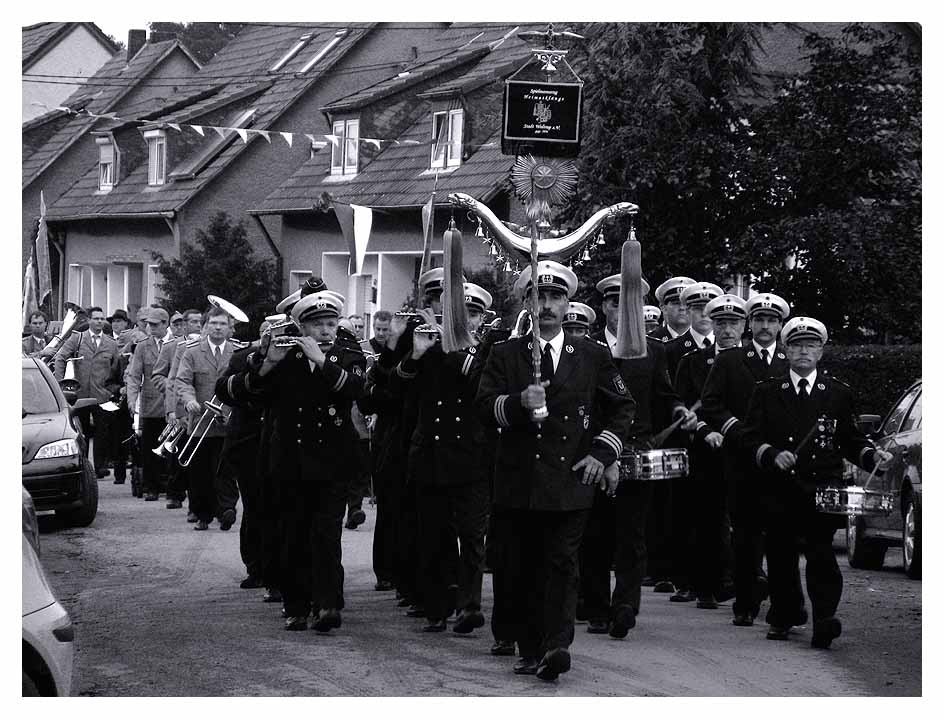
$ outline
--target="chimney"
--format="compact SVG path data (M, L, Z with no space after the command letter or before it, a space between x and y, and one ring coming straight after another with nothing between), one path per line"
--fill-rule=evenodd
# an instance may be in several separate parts
M147 32L143 29L132 29L128 31L128 39L126 47L126 62L130 62L133 57L140 51L145 44L147 39Z

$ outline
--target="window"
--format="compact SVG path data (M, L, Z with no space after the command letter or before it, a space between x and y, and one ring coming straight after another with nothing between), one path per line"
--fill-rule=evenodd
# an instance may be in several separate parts
M433 113L433 125L431 157L431 168L457 166L461 163L462 148L463 110L459 109Z
M148 146L148 185L163 185L165 181L166 159L166 138L165 131L161 130L152 130L144 132L144 136Z
M922 396L920 394L912 407L901 428L900 432L908 432L916 430L921 427L922 415Z
M149 306L156 301L157 288L157 284L161 281L161 277L159 273L159 266L148 264L148 272L146 292L146 304Z
M289 288L291 292L301 288L312 275L311 270L292 270L290 273Z
M301 73L307 72L313 67L334 47L341 41L348 31L346 30L340 30L335 33L334 37L311 58L305 65L300 72Z
M917 386L903 397L897 405L891 412L883 427L882 435L888 435L893 434L899 431L899 427L904 417L916 395L921 391L921 387Z
M99 151L99 190L108 191L115 185L117 175L116 168L116 154L113 140L109 137L101 137L96 139L96 143Z
M308 33L301 36L295 45L279 60L270 68L270 72L275 72L279 70L297 54L312 38L312 33Z
M332 134L339 140L332 146L331 167L331 174L335 175L344 174L357 174L358 164L359 119L336 121L332 123Z

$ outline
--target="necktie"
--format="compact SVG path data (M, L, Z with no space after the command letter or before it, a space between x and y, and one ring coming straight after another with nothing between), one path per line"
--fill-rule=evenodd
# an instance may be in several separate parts
M94 335L93 337L96 351L98 348L99 350L100 340L100 335Z
M702 348L707 348L711 346L711 342L707 337L705 337L702 343Z
M541 377L543 381L549 381L553 378L554 372L554 366L552 354L552 349L550 343L546 343L542 356L541 363Z
M762 348L761 353L761 357L763 361L767 364L769 364L769 352L766 348ZM801 381L806 383L806 379Z
M803 400L805 400L810 396L807 390L808 382L806 378L801 378L798 383L798 397Z

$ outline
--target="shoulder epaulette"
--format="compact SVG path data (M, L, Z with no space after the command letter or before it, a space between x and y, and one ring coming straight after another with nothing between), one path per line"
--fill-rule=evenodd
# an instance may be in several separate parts
M176 342L177 346L185 345L186 343L191 342L185 338L178 341Z
M235 339L230 339L229 342L233 345L235 349L244 349L249 346L250 343L247 341L243 341Z
M595 342L599 345L609 350L609 345L604 341L597 339L593 340Z
M202 339L192 339L194 340L190 340L186 341L185 345L187 348L191 348L196 346L200 344L201 340Z
M493 347L496 346L506 343L511 342L509 341L520 339L518 338L509 337L504 339L494 341L492 344Z

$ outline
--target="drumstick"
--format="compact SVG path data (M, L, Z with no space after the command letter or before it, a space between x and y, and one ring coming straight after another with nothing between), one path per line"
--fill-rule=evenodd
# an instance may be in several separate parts
M866 490L873 479L879 467L879 463L874 463L874 467L866 480L863 485L863 489ZM889 448L894 444L894 439L891 438L883 449L884 452L888 452Z
M668 438L684 421L686 416L682 415L669 426L657 435L652 438L651 443L651 447L655 448L659 448ZM695 402L693 406L689 408L689 412L697 412L702 406L701 399Z
M822 420L819 418L814 424L803 439L801 441L793 452L796 458L797 457L806 444L811 440L817 429Z

